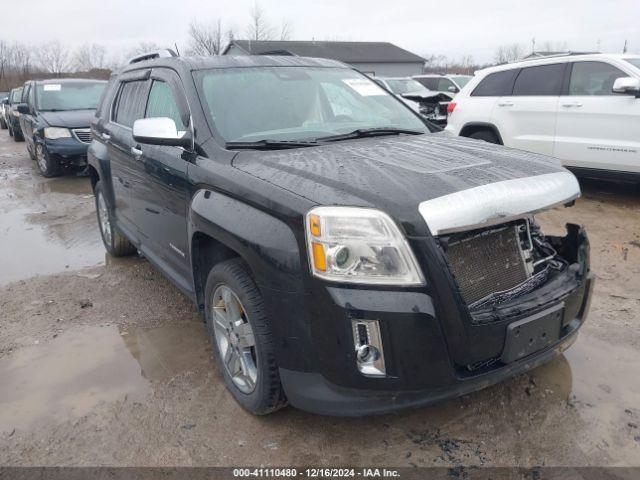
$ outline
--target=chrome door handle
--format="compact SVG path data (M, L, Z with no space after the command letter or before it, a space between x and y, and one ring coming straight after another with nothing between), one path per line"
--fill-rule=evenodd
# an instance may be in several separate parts
M142 150L134 147L131 147L130 152L131 150L131 153L135 158L139 160L142 156L143 153Z
M106 133L102 133L101 135L103 139L108 141L109 140L111 139L111 135Z
M563 103L562 106L568 108L577 108L582 107L582 103L576 102L572 102L574 103Z
M512 106L515 104L512 102L499 102L498 104L499 106L508 107Z

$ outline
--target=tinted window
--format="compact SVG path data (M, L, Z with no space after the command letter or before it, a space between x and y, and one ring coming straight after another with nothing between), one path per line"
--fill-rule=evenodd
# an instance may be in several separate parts
M20 103L22 94L22 88L19 88L14 90L11 96L11 103Z
M449 87L453 87L457 93L457 88L453 83L453 82L448 79L444 78L440 78L438 82L437 90L440 91L446 92L450 92Z
M155 80L152 85L147 104L145 118L167 117L173 119L178 129L187 129L182 121L178 105L169 85L164 82Z
M554 64L552 65L546 65L523 68L516 79L513 90L513 96L547 96L560 95L565 64Z
M141 118L144 114L144 107L146 99L145 93L146 81L133 81L122 84L118 98L114 119L117 123L131 128L135 120Z
M437 84L437 79L435 78L415 78L416 82L417 81L430 90L436 90Z
M35 106L35 94L34 96L35 89L32 84L30 87L28 93L27 103L28 103L31 109L33 109Z
M626 60L626 61L637 68L639 68L640 70L640 58L629 58L624 60Z
M22 103L27 103L28 101L28 96L30 89L30 84L28 84L23 87L23 88L21 100Z
M617 95L612 91L614 82L618 78L628 76L624 72L606 63L600 62L576 62L573 65L569 87L569 95Z
M511 95L513 80L518 72L518 69L497 72L487 75L476 87L470 96L504 96Z

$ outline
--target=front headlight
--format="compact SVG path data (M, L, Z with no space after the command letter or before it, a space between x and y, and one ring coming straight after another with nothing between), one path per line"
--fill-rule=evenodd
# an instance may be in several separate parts
M44 134L45 138L50 139L71 138L71 133L69 129L60 127L46 127L44 130Z
M364 208L337 207L317 207L308 212L305 219L307 241L312 272L317 277L328 280L353 283L395 285L424 285L424 278L416 260L406 240L396 225L386 213L377 210Z

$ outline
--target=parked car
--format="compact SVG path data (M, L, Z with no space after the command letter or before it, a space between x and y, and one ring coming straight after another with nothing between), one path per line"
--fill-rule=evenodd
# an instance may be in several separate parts
M589 54L548 57L499 66L480 71L455 98L450 106L447 130L454 134L476 138L517 148L558 157L564 165L583 175L604 176L640 180L640 55Z
M375 77L374 81L394 94L415 111L433 123L440 125L446 124L447 116L447 106L452 97L450 94L429 90L411 78L407 77L391 78L379 77Z
M0 129L7 129L7 111L6 106L8 102L8 92L0 92Z
M289 403L304 410L336 415L364 415L420 405L477 390L540 365L571 345L586 317L592 284L587 236L581 227L570 224L564 237L543 234L532 213L570 203L581 194L576 179L553 159L441 133L392 95L349 66L333 60L262 56L174 57L167 51L138 57L112 78L92 124L94 135L88 154L100 230L106 250L115 257L140 251L202 310L223 380L238 403L255 414L266 414Z
M467 75L455 75L433 74L423 74L411 77L429 90L444 92L455 95L473 78L473 76Z
M39 172L46 177L53 177L63 172L65 168L86 166L86 152L91 139L89 126L106 85L105 81L79 79L52 79L26 82L23 88L23 102L18 107L20 124L31 158L37 161Z
M17 107L21 103L22 95L22 87L12 89L7 101L7 124L10 136L17 142L23 141L24 139L19 121L19 113Z

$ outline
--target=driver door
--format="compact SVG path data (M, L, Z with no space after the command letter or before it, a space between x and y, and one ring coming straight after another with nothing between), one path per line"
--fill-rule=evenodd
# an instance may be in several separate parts
M567 166L586 168L633 172L640 172L640 100L631 94L617 94L612 90L615 79L630 76L611 64L599 61L587 61L572 63L568 88L564 95L560 97L558 112L554 153Z

